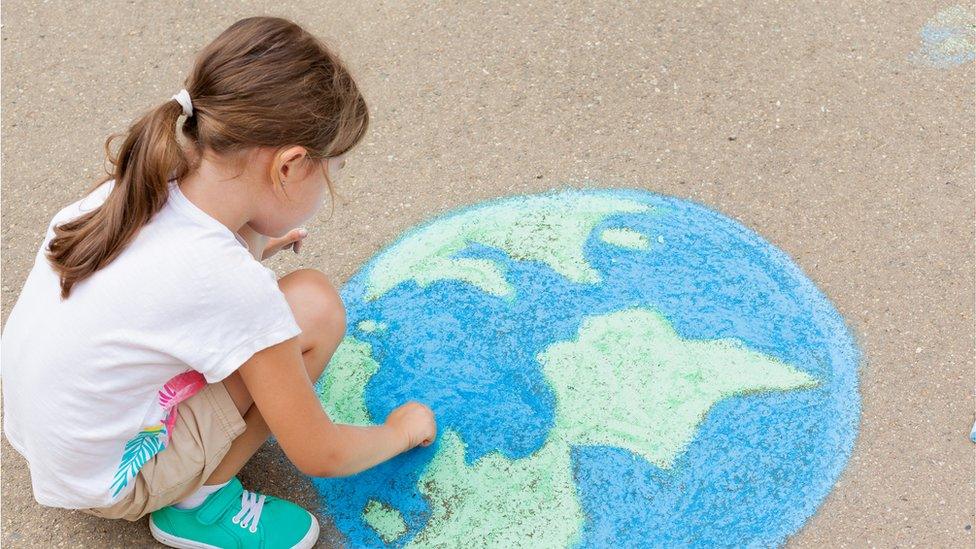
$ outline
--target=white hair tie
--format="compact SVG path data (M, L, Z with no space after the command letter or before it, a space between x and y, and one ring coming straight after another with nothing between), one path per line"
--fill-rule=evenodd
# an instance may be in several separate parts
M187 89L183 89L176 94L171 97L178 101L182 107L184 114L188 117L193 116L193 111L191 99Z

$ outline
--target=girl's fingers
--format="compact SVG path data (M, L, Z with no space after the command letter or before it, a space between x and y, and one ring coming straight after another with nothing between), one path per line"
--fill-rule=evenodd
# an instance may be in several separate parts
M294 229L282 238L270 240L266 250L265 259L284 249L293 249L295 253L298 253L301 247L301 243L308 233L305 229Z
M294 231L294 237L295 239L292 247L295 253L298 253L301 247L301 244L303 240L308 234L307 230L303 228L299 228Z

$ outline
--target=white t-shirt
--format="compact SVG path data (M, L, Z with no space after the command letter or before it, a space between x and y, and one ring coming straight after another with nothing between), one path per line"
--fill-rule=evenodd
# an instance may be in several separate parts
M3 428L9 442L28 460L35 499L42 505L69 508L105 507L132 489L131 479L148 459L165 448L174 425L176 405L206 384L221 381L258 351L301 333L273 271L254 259L242 238L188 200L172 179L168 201L112 262L74 286L68 300L61 301L59 280L43 253L54 234L52 227L100 205L115 184L111 179L91 194L59 211L53 218L23 288L2 332Z

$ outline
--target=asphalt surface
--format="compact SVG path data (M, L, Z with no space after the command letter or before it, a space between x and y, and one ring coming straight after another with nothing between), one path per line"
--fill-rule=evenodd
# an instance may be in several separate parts
M327 40L351 66L374 115L369 136L348 158L334 215L325 210L313 222L301 255L280 254L267 263L281 275L300 267L318 267L339 285L404 230L448 210L497 197L567 186L636 187L697 201L740 221L792 256L807 275L830 297L856 334L864 356L861 379L863 418L853 456L833 491L789 545L799 547L973 547L974 447L967 438L974 419L974 63L937 67L919 60L922 27L951 3L757 2L665 2L591 6L582 2L459 3L255 2L242 7L222 2L4 2L2 8L2 312L5 323L52 215L82 194L103 171L103 139L180 89L195 52L240 17L262 14L288 16ZM26 462L2 441L2 543L6 546L151 546L146 522L105 521L73 511L44 508L33 502ZM246 486L314 506L315 495L277 447L268 443L240 475ZM323 518L322 546L337 544L336 530Z

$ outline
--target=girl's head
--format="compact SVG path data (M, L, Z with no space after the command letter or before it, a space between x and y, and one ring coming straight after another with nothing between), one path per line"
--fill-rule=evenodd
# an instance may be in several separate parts
M180 179L196 170L204 159L243 171L257 159L269 168L261 221L251 227L265 235L277 236L308 217L318 208L322 180L333 194L328 168L337 169L343 162L344 155L364 137L370 119L365 101L344 63L319 40L291 21L275 17L251 17L235 22L197 55L192 71L184 83L192 102L193 113L182 123L185 147L176 139L177 123L184 109L175 98L158 105L135 122L125 134L114 134L105 141L106 154L114 169L94 185L93 189L114 177L115 186L102 206L56 227L46 255L61 278L61 299L68 298L72 286L112 261L167 200L169 179ZM111 141L120 136L125 138L115 156L110 149Z

